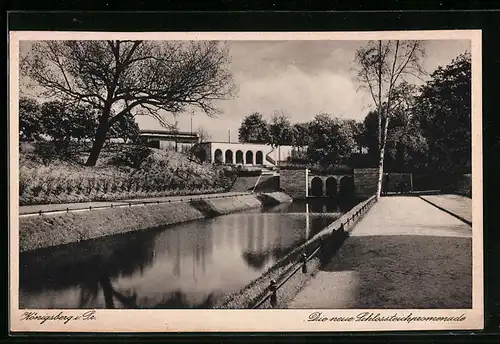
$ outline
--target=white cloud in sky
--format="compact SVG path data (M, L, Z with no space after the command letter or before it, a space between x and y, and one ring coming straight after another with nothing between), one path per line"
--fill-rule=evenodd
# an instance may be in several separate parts
M354 57L356 49L365 44L365 41L335 41L228 41L231 53L231 63L230 68L239 91L238 95L234 99L216 102L222 112L217 118L210 118L200 111L196 111L192 123L193 132L202 126L211 136L213 141L227 141L230 129L232 142L237 140L237 131L243 118L254 112L260 112L268 119L274 110L282 110L291 118L292 122L302 122L311 120L317 113L324 112L343 118L361 120L365 117L372 102L368 93L359 89L355 82ZM423 62L423 68L430 73L438 67L448 64L459 54L470 49L470 41L460 40L437 40L426 42L427 56ZM159 123L151 117L137 116L137 122L142 129L160 129ZM181 131L191 131L191 116L187 113L177 116ZM29 51L31 44L21 45L21 55Z
M299 41L265 42L255 41L251 42L230 42L232 59L231 68L235 82L239 88L239 94L235 99L217 102L223 113L216 118L210 118L198 111L193 118L193 131L200 127L206 128L214 141L227 141L230 129L232 142L237 140L237 131L243 118L254 112L260 112L268 119L274 110L282 110L295 122L310 121L317 113L324 112L343 118L361 120L365 117L372 103L369 94L359 89L354 77L354 54L356 49L366 43L362 41ZM449 41L426 41L427 56L423 64L428 73L434 71L438 66L449 64L454 57L470 48L469 41ZM191 131L190 115L178 115L180 130ZM137 118L141 128L158 128L158 125L152 118Z

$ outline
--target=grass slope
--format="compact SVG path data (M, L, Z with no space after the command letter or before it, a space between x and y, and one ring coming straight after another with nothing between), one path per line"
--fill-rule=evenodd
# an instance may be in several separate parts
M97 165L89 168L83 164L88 153L84 147L75 145L70 153L60 154L48 143L42 144L25 144L20 147L19 191L20 205L101 201L106 201L133 198L167 196L185 194L195 194L227 191L231 186L231 180L222 171L216 170L211 164L202 164L190 159L187 155L172 151L165 151L138 146L119 144L110 144L103 151Z

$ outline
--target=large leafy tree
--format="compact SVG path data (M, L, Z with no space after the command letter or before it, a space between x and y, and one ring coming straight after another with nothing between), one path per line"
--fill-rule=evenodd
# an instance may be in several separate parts
M386 139L386 149L384 157L384 165L388 165L388 170L400 172L423 167L425 163L427 148L427 143L425 138L422 133L419 122L415 114L417 89L414 85L403 82L394 91L394 99L391 117L387 130ZM368 148L368 159L370 163L376 163L378 157L377 122L377 115L376 111L370 111L364 120L364 131L362 135L362 140Z
M273 113L269 125L269 144L276 147L283 145L290 145L292 142L292 126L289 118L282 112L278 111Z
M168 115L182 113L189 107L197 107L209 115L216 115L219 111L214 101L228 98L234 90L232 76L229 70L229 52L226 46L214 41L192 41L188 42L172 41L109 40L107 41L40 41L33 44L30 54L22 59L21 69L23 74L35 81L44 90L43 95L57 99L65 103L83 103L89 105L100 113L91 151L86 164L93 167L96 163L110 128L124 116L129 113L136 114L140 113L152 116L165 126L169 127Z
M378 124L378 113L374 110L370 110L366 116L363 121L363 132L361 138L363 145L368 148L367 160L369 165L377 164L378 160L379 149L378 134L379 129Z
M139 139L140 135L140 131L139 127L132 114L129 113L122 116L110 129L110 137L123 139L122 140L126 143L130 141L135 141Z
M40 108L40 104L35 100L30 98L22 97L19 101L19 134L20 140L33 140L39 138L42 133L42 128Z
M356 144L355 141L351 123L335 118L330 117L328 114L318 114L310 124L311 141L310 140L307 152L309 158L312 162L316 162L325 167L343 162L344 159L350 157Z
M255 112L245 117L242 122L238 131L238 137L240 142L255 143L269 143L269 129L268 124L263 118L262 114Z
M399 99L403 99L405 86L403 83L408 79L412 77L421 77L424 73L421 64L422 59L425 54L424 45L422 41L398 41L371 41L356 51L355 59L358 66L358 81L362 87L366 89L371 96L375 106L378 118L377 121L378 134L379 168L377 188L377 200L380 196L382 187L382 180L384 168L384 158L386 146L388 126Z
M293 135L291 122L284 112L280 111L275 111L271 117L269 125L269 142L268 142L271 146L278 147L278 165L280 160L282 160L281 153L281 145L288 145L292 144L292 135Z
M388 129L387 140L387 153L385 157L385 162L388 166L388 170L399 172L412 171L424 168L427 160L427 140L423 135L416 117L410 112L398 110L395 112Z
M50 101L42 104L40 111L41 114L40 119L43 134L47 135L54 141L65 144L69 143L71 139L81 140L93 137L94 133L97 116L95 111L91 107L82 105L69 107L64 103L60 101Z
M300 150L301 149L309 144L310 136L310 134L309 123L295 123L292 127L292 145Z
M448 65L439 68L431 74L431 78L422 88L422 92L418 100L417 113L424 135L429 143L429 168L433 170L446 173L455 172L463 173L470 172L471 165L471 54L461 54Z

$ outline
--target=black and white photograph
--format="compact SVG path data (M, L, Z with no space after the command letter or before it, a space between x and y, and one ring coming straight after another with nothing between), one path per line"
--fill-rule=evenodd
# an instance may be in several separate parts
M395 329L479 329L483 320L482 224L481 61L480 31L451 31L344 33L146 33L11 32L10 58L11 302L12 326L23 331L176 331L200 329L204 331L268 330L325 331Z

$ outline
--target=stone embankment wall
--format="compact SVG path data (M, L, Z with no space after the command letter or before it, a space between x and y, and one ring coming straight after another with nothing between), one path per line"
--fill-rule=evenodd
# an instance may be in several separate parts
M280 170L280 189L295 199L303 199L306 195L305 189L306 181L306 173L304 168L300 169L282 168ZM354 176L355 196L361 199L365 199L376 193L378 178L378 168L364 168L362 169L354 169Z
M295 199L304 199L306 196L305 185L306 187L306 173L305 169L294 169L280 168L280 182L279 180L280 189L282 190Z
M310 254L317 248L321 240L325 243L325 251L323 257L319 256L315 261L308 263L310 269L309 274L305 274L298 272L279 292L281 300L285 299L295 293L300 289L300 285L306 282L309 277L323 264L322 259L326 258L328 259L343 242L347 238L348 234L370 209L375 203L375 196L373 195L366 200L358 204L335 221L305 242L294 249L278 261L259 277L248 284L239 291L235 293L225 296L214 308L219 309L232 309L251 308L254 303L268 292L269 282L273 279L278 282L295 268L302 253ZM344 230L340 230L342 223Z
M41 215L34 217L20 217L19 222L19 246L20 252L83 241L116 234L150 229L195 220L212 217L259 207L287 202L293 200L287 195L280 192L253 194L216 199L196 200L186 203L156 204L138 207L113 208L101 209L91 211Z
M365 198L369 197L377 192L378 173L379 169L377 168L364 168L362 169L354 169L354 179L355 191L356 197Z

